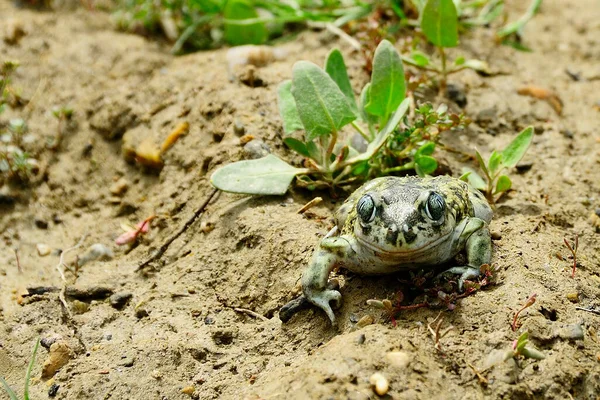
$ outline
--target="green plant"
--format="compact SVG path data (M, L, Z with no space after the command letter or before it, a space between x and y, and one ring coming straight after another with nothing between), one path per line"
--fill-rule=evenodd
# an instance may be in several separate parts
M33 351L28 367L26 371L24 388L23 393L23 400L29 400L29 386L32 372L40 342L39 337L35 343ZM4 378L0 377L0 382L4 390L8 395L11 400L19 400L18 396L12 388L7 383Z
M479 167L483 173L484 179L472 169L467 167L463 167L461 179L467 181L474 187L484 192L489 202L493 204L506 192L511 189L512 185L510 178L506 175L502 174L503 170L511 168L517 165L526 152L531 143L533 135L533 127L528 127L518 134L509 144L505 149L500 152L494 150L491 154L486 163L480 153L476 149L476 157L479 163Z
M10 86L11 82L11 78L13 74L18 67L19 64L17 62L9 61L5 61L0 68L0 115L6 107L6 106L14 102L15 95L13 91Z
M406 86L402 62L399 54L390 42L382 40L375 53L371 81L364 87L357 103L349 80L343 58L339 50L333 50L327 57L324 70L314 64L304 61L297 62L293 68L292 80L285 81L279 85L279 107L285 134L284 143L295 152L305 157L304 168L295 168L273 155L257 160L242 161L222 167L213 174L211 181L214 186L225 191L254 194L284 194L295 176L299 185L312 189L337 187L391 173L413 169L421 175L434 172L438 163L431 157L440 133L445 130L454 128L465 122L464 118L449 113L443 108L433 111L432 105L422 105L416 109L416 122L410 124L406 115L411 99L405 98ZM349 142L344 143L342 139L348 136L350 127L367 148L360 152ZM304 131L299 140L299 134L292 135L297 131Z
M210 48L225 43L233 45L265 43L268 39L282 34L287 23L323 22L332 23L338 21L336 25L364 15L370 11L371 5L357 1L344 2L336 0L317 2L302 0L291 0L284 2L268 0L165 0L158 2L151 0L121 0L118 5L118 9L114 16L118 27L124 30L146 34L162 33L174 43L173 52L177 53L186 48L193 50Z
M449 65L445 49L455 47L459 44L459 21L457 9L453 0L427 0L422 6L420 10L420 27L427 40L436 47L440 56L440 63L433 62L426 54L419 51L414 48L410 55L403 57L404 61L412 65L427 71L435 72L441 76L440 85L440 91L444 91L446 87L448 75L469 68L489 74L489 68L486 62L478 60L467 60L463 57L458 57Z
M53 108L52 113L54 117L58 119L58 124L56 133L52 143L50 147L53 149L59 148L62 141L64 135L64 131L66 126L71 119L73 115L73 109L65 106Z
M534 348L528 345L528 332L526 331L520 335L518 339L514 340L513 344L511 349L506 351L504 358L505 361L511 358L516 358L520 357L529 358L533 359L540 360L545 358L545 354Z

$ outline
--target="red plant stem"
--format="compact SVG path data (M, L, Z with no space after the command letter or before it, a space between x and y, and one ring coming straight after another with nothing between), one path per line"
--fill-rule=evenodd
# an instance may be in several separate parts
M513 331L516 331L517 325L517 320L520 313L527 308L531 306L535 303L536 299L536 293L533 293L527 300L523 307L515 313L511 327Z
M577 259L576 254L578 247L578 234L576 234L575 237L574 247L572 247L569 243L565 237L563 240L566 245L572 254L573 256L573 266L572 271L571 278L574 278L575 273L577 264Z

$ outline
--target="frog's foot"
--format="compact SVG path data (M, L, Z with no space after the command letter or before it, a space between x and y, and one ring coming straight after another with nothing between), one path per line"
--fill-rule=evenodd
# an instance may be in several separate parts
M438 275L439 277L445 274L449 274L460 275L458 281L458 290L463 293L464 288L464 284L465 280L469 280L478 277L480 274L480 269L469 266L458 266L450 268Z
M331 321L333 326L335 323L335 316L332 307L336 309L341 306L342 297L340 291L327 289L319 292L311 292L305 290L305 296L311 303L324 310L327 315Z

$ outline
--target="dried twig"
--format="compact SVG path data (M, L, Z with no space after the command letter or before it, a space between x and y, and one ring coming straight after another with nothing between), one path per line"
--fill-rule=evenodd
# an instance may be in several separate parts
M487 369L481 370L483 371L478 371L472 364L468 363L467 364L472 370L474 372L478 379L480 384L488 386L489 382L482 374L487 371Z
M265 321L269 321L269 319L260 314L248 309L242 308L233 308L233 310L237 312L244 313L258 319Z
M527 300L521 309L520 309L515 313L512 324L511 325L511 329L514 331L512 332L516 331L517 327L517 322L519 314L527 308L531 306L535 303L536 299L536 293L533 293Z
M440 318L443 312L440 312L432 322L427 325L428 328L434 340L436 350L442 352L441 347L440 339L446 336L454 327L451 325L447 328L444 331L440 332L441 327L443 323L444 319ZM437 322L434 328L432 325Z
M17 247L13 249L15 255L16 261L17 266L18 270L19 273L23 273L23 271L21 266L19 256Z
M575 270L576 272L577 260L578 240L578 234L576 234L575 237L574 246L572 247L565 237L564 240L563 238L565 244L573 255L573 266L572 271L571 278L574 278Z
M578 310L580 310L592 313L598 315L600 315L600 310L588 308L580 307L574 307Z
M56 267L56 268L60 275L62 280L66 283L66 279L64 273L63 268L67 268L67 266L64 262L64 258L66 254L74 250L75 250L81 246L88 235L86 234L82 236L82 237L76 245L61 252L59 260L59 262Z
M305 212L309 209L317 205L322 202L323 199L320 197L316 197L314 198L303 206L297 213L299 214L303 214Z
M214 188L209 195L201 205L179 230L169 238L147 259L138 265L136 270L138 271L145 267L152 262L158 260L166 251L170 245L175 240L188 229L203 212L214 196L218 191L218 189Z

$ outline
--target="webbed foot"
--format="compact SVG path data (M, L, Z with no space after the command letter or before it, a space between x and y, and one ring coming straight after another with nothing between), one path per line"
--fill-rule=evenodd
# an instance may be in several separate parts
M438 275L438 278L445 274L449 274L460 275L458 281L458 290L463 293L464 288L464 284L465 280L469 280L478 277L480 274L480 269L468 266L458 266L450 268L443 272Z
M336 290L329 290L330 289L315 293L314 292L309 295L305 292L306 297L311 303L324 310L327 315L331 321L332 325L336 324L335 323L335 316L332 307L336 309L340 307L342 303L342 297L340 292Z

